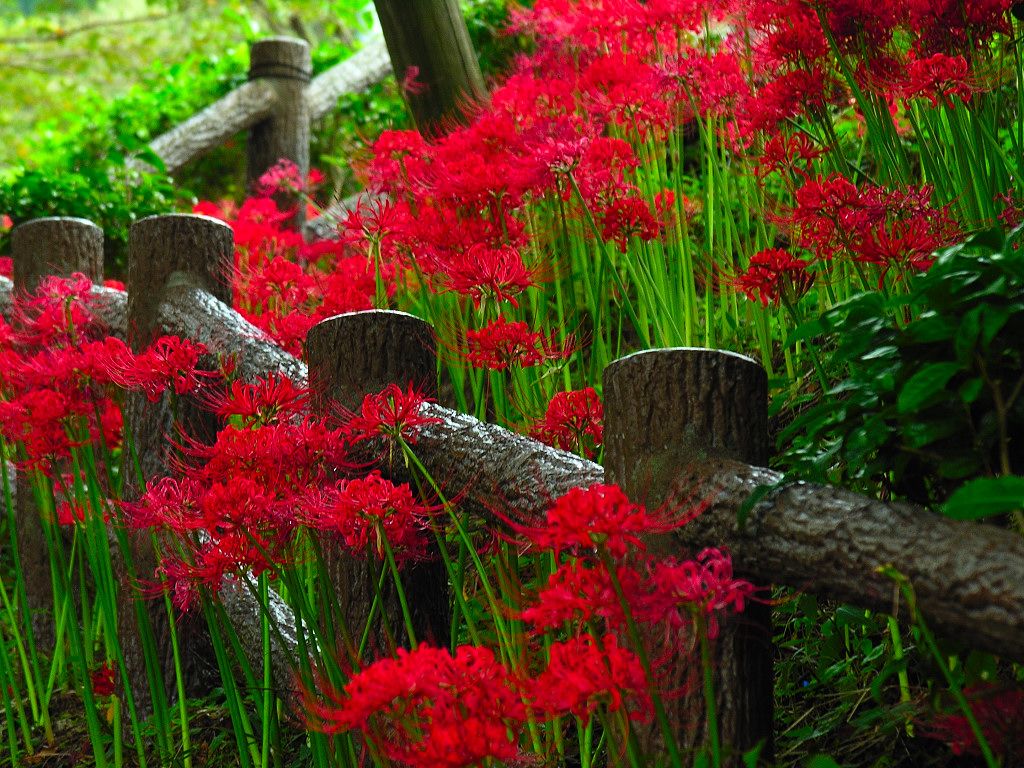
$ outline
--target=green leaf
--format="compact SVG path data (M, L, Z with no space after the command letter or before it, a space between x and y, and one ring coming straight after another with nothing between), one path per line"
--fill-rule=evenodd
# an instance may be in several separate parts
M905 414L915 411L946 386L952 377L961 369L957 363L949 362L943 362L925 366L910 378L903 386L900 392L897 403L898 413Z
M1024 508L1024 476L1006 476L995 478L981 478L967 483L954 492L942 508L943 514L954 519L963 520L975 520L1006 513Z

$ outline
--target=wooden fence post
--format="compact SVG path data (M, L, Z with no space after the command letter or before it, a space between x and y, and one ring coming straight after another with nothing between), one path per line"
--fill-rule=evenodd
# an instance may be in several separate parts
M137 354L162 334L157 314L167 289L182 281L192 281L229 305L231 292L225 276L233 256L233 232L227 224L210 217L187 214L168 214L146 217L132 225L129 236L127 335L129 345ZM167 473L168 439L174 420L167 397L153 404L142 393L131 393L126 401L125 421L146 480ZM122 578L126 593L121 601L125 614L119 625L119 633L134 696L145 712L149 703L143 654L136 630L134 611L136 601L145 601L137 584ZM185 400L179 403L177 418L191 436L204 442L212 442L216 434L217 422L214 416ZM162 601L146 601L164 667L164 681L173 680L167 619ZM134 569L141 580L151 579L158 561L147 532L140 532L131 539ZM178 627L179 639L183 646L182 662L190 666L200 661L200 655L190 646L200 634L198 617L187 617L184 625ZM126 499L141 492L130 478L126 483ZM203 684L193 676L186 674L186 680Z
M336 406L357 412L366 394L377 393L392 383L405 389L410 383L429 398L437 394L436 342L432 328L427 322L403 312L372 310L339 315L320 322L308 333L306 349L314 409L322 413ZM448 645L451 622L447 574L438 556L428 561L406 564L403 575L403 586L408 599L417 640L444 646ZM365 559L343 555L325 548L325 557L346 623L351 631L358 631L365 624L375 591ZM401 636L402 617L393 590L386 598L385 613L392 628Z
M396 78L401 84L411 77L412 81L403 88L403 94L418 129L425 135L434 135L446 132L446 123L466 122L468 104L484 101L488 96L458 0L374 0Z
M67 217L51 217L31 220L19 225L11 233L11 249L14 269L13 280L16 292L33 292L45 277L52 275L66 276L79 271L95 282L101 282L103 278L103 255L104 237L102 229L87 219Z
M693 461L705 458L733 459L762 466L767 463L767 378L764 369L749 358L726 352L702 349L670 349L641 352L614 361L604 371L605 423L605 463L607 483L618 483L631 498L651 507L686 500L687 489L672 486L679 471ZM754 602L740 615L723 623L713 650L720 741L727 753L724 765L740 766L742 753L764 742L763 757L771 754L773 713L771 620L768 605ZM682 698L665 702L677 729L679 746L691 751L708 742L706 713L700 684L693 685L692 677ZM651 542L651 548L658 553L685 555L666 538ZM686 682L687 660L678 658L670 679L676 685ZM652 731L647 743L658 744ZM737 572L742 574L742 563L735 563Z
M310 118L305 91L310 81L312 70L310 48L304 40L288 37L271 37L254 42L250 51L249 80L261 79L272 84L277 95L274 111L269 118L258 123L249 130L247 146L247 183L250 190L260 177L281 159L291 160L297 166L304 181L309 169ZM283 209L296 204L296 195L280 192L275 199ZM298 227L304 222L304 203L299 199L295 222Z
M13 261L15 297L35 292L45 277L53 275L66 277L79 271L95 282L102 281L104 236L102 229L87 219L64 217L50 217L31 220L18 226L12 231L11 252ZM33 495L25 482L16 482L15 515L20 564L22 569L28 603L33 614L32 628L35 641L40 648L49 651L54 641L55 629L52 622L53 592L45 537Z

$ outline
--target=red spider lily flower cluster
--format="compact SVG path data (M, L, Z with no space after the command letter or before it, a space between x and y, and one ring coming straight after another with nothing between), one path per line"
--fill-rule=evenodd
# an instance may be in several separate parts
M395 384L388 385L383 391L366 395L359 412L350 414L345 421L343 432L350 445L364 441L382 438L393 444L400 440L411 445L416 443L418 433L422 426L439 423L442 419L420 415L424 405L430 401L414 389L411 382L405 391Z
M784 302L789 306L794 305L811 287L814 281L814 275L808 271L808 263L781 249L767 249L752 256L746 271L735 279L738 288L751 300L759 300L765 306Z
M299 513L300 521L311 528L337 534L345 546L357 556L363 556L370 552L380 559L386 556L385 541L398 559L422 557L426 551L427 540L425 535L431 510L417 500L408 484L395 485L381 476L379 472L372 472L364 477L340 481Z
M0 321L0 354L4 364L0 379L3 399L0 403L0 430L9 443L22 445L24 463L52 474L55 467L62 467L75 448L91 443L101 447L99 459L120 447L123 423L120 406L124 388L138 388L154 399L169 386L180 394L190 393L211 375L197 367L205 348L171 337L157 339L149 349L136 356L122 341L109 336L91 308L93 284L83 275L76 274L69 278L47 278L32 295L16 297L12 315L14 326ZM63 487L69 491L75 483L66 482Z
M643 506L632 503L617 486L594 485L587 489L576 489L559 498L548 511L546 523L536 528L515 526L533 545L556 552L570 552L574 558L560 564L532 603L518 614L540 633L566 624L582 630L598 620L614 631L622 631L626 625L626 609L639 623L662 628L661 635L672 638L691 627L694 618L700 618L709 637L717 637L719 616L724 612L742 610L755 591L750 583L734 577L730 555L717 549L705 549L693 560L678 560L648 555L643 537L667 532L686 524L702 511L701 504L679 512L650 514Z
M580 390L556 393L549 403L544 417L534 424L530 432L531 437L558 448L580 453L588 459L592 458L603 443L603 406L597 393L591 386Z
M394 291L394 266L346 244L345 239L306 243L301 234L290 226L295 210L281 210L272 196L281 191L309 193L322 181L322 175L314 169L306 180L300 179L297 167L287 161L282 161L261 178L255 196L248 199L236 210L232 206L201 202L194 208L195 212L213 216L227 222L233 229L236 247L232 275L234 307L255 325L293 354L299 355L307 332L318 321L335 314L372 308L380 280L386 293Z
M784 220L801 246L810 251L817 259L828 260L845 256L857 262L876 265L879 269L879 283L892 268L899 273L925 271L934 263L934 252L963 238L962 230L953 219L948 206L939 209L931 205L932 189L925 186L893 191L871 183L857 187L841 175L810 178L796 192L796 204Z
M553 335L545 335L542 331L531 331L527 323L520 321L510 322L502 316L479 329L466 331L467 351L464 356L473 366L501 371L514 367L528 368L570 358L576 343L570 334L561 345Z
M182 478L166 477L150 481L139 501L123 505L126 520L133 526L170 533L179 544L161 565L161 580L183 610L193 605L201 586L217 593L226 577L244 572L258 575L289 558L296 530L301 523L298 512L320 498L322 489L336 481L335 475L348 465L341 432L323 421L298 415L308 393L274 379L249 385L234 386L222 410L242 416L243 425L229 425L220 431L214 444L209 446L186 439L178 465Z
M115 691L115 668L112 662L108 661L99 666L90 673L90 685L93 695L97 697L108 697L114 695Z
M258 575L289 563L300 526L329 536L356 556L385 557L389 548L397 559L421 558L428 551L426 534L433 509L419 501L407 484L394 484L375 471L361 477L347 476L354 468L347 455L348 446L377 437L415 443L418 429L438 419L419 415L425 400L411 388L388 387L383 392L367 396L362 409L341 426L307 414L309 392L276 375L250 384L234 382L226 394L206 396L206 402L232 421L219 432L212 446L185 439L174 467L181 476L151 480L139 501L122 505L129 524L170 534L179 545L168 554L160 568L161 583L182 610L193 605L202 588L216 594L226 578L243 574Z
M477 764L486 759L511 760L518 756L518 735L526 721L526 710L516 681L486 647L461 646L453 656L446 650L420 645L415 651L397 650L397 658L380 660L357 672L340 693L326 691L328 702L309 701L310 726L328 734L359 729L386 758L414 768L459 768Z

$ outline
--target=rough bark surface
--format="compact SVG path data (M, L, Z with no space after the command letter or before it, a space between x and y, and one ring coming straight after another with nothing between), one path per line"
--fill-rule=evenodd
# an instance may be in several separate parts
M12 231L11 250L14 272L10 305L13 309L13 296L34 292L45 278L52 275L67 276L79 271L94 281L101 281L103 273L103 231L87 219L64 217L34 219L18 226ZM25 476L21 475L15 482L14 512L17 543L27 599L32 615L32 630L37 646L48 653L54 644L55 630L52 618L53 593L46 538L34 495L30 490Z
M173 174L194 160L218 147L235 135L266 119L277 107L278 92L271 83L258 80L246 83L152 141L149 146L163 162L167 172ZM144 163L137 163L139 167L144 167Z
M402 82L408 76L415 84L402 90L418 129L425 135L439 135L453 123L466 121L469 104L485 102L487 93L458 0L374 0L396 77Z
M651 507L682 505L684 497L674 499L672 479L696 457L726 457L759 464L767 463L767 378L763 368L746 357L703 348L644 351L615 361L604 372L606 481L619 484L630 497ZM742 765L742 753L764 742L764 756L771 753L773 704L771 622L768 607L754 603L741 616L724 620L713 648L713 656L719 733L727 765ZM678 736L678 743L690 754L709 742L709 725L701 684L699 647L680 648L666 671L668 690L685 690L684 696L664 701ZM676 556L694 556L694 549L664 539L650 543L651 548ZM643 739L656 750L665 748L656 726ZM717 545L705 540L699 546Z
M1024 662L1024 540L1017 533L988 525L951 520L913 505L883 503L844 489L812 483L779 484L783 477L774 471L729 461L713 460L692 464L676 478L675 491L711 501L708 510L679 532L683 542L695 547L715 543L729 548L738 569L763 583L772 582L882 612L892 612L896 596L892 580L876 572L880 566L893 565L909 579L914 588L920 612L932 631L1018 662ZM757 488L778 486L749 513L744 526L739 523L737 511ZM897 612L903 624L913 621L904 604Z
M230 227L214 218L185 214L148 217L135 223L130 231L127 320L128 343L135 352L140 352L162 333L159 310L169 288L182 282L198 283L222 301L230 302L229 289L221 278L233 255L233 237ZM143 475L147 480L168 473L170 449L168 438L176 424L168 397L152 404L142 393L131 393L126 400L125 419L136 449ZM146 706L150 704L141 645L135 630L134 601L144 600L136 584L125 577L122 603L127 613L118 628L135 700ZM217 419L197 405L185 400L178 403L177 423L189 436L203 442L211 442L216 435ZM164 666L165 680L171 680L172 671L167 617L159 600L146 603ZM135 569L141 579L150 579L158 563L148 534L141 532L131 536L132 556ZM195 626L178 632L185 663L202 663L201 634ZM130 483L126 488L126 497L130 499L142 491ZM202 674L185 677L201 685Z
M408 314L388 311L369 311L339 315L320 322L308 333L307 355L314 408L323 413L340 408L349 412L358 411L365 395L379 392L392 383L404 388L411 384L429 397L437 394L436 344L430 324ZM416 640L445 645L450 635L451 616L447 574L439 553L432 547L428 561L407 563L403 568L402 583L408 601ZM361 633L369 615L382 563L369 561L365 555L354 556L341 550L336 542L326 536L322 543L325 561L347 628L355 635ZM385 589L383 615L401 645L409 644L395 585L388 579ZM377 647L385 648L386 636L378 632L372 636ZM362 460L371 461L374 456L364 456ZM391 463L401 463L396 455Z
M288 353L268 338L262 330L253 325L229 305L220 300L203 287L190 275L179 275L167 288L158 309L159 324L163 332L189 338L202 343L217 357L233 357L235 362L235 375L242 380L250 383L273 372L286 376L299 386L306 386L307 371L304 363Z
M383 80L392 73L392 65L383 37L375 36L365 41L364 47L349 58L314 78L307 89L307 99L311 120L317 120L332 110L341 96L348 93L357 93Z
M102 230L92 222L83 218L54 217L31 220L15 227L11 235L11 253L14 264L14 284L19 291L33 292L45 277L52 275L68 276L76 272L81 272L95 282L101 282L103 277L103 248L104 238Z
M274 108L267 118L250 127L247 145L247 181L250 189L254 187L258 179L281 159L289 160L297 166L304 180L309 170L310 119L305 92L310 80L312 68L309 45L302 39L286 37L272 37L257 41L251 46L249 77L251 81L262 81L269 84L276 93ZM292 192L280 192L273 196L281 209L296 207L295 225L301 226L304 219L304 206Z

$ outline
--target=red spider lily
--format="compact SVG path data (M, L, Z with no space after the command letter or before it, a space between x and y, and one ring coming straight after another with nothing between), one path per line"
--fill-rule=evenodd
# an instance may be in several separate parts
M154 341L148 348L135 357L131 367L119 367L111 372L111 379L124 388L142 391L151 402L156 402L166 390L171 389L178 395L195 394L205 382L219 378L219 372L199 369L200 358L209 353L205 345L175 336L163 336Z
M967 59L962 56L950 57L940 52L924 59L912 59L907 66L906 83L902 90L904 98L910 99L923 97L927 99L933 107L937 107L940 100L951 106L954 97L966 104L980 88L970 77Z
M625 708L631 720L648 721L652 713L652 704L648 685L641 663L634 653L618 644L615 635L609 634L599 639L586 635L563 642L552 643L549 649L549 660L547 668L529 684L531 704L551 719L571 713L586 722L602 705L611 713Z
M93 695L99 697L106 697L114 695L115 691L115 667L113 662L107 661L102 664L97 668L91 671L90 676L90 685Z
M359 413L352 413L344 424L342 432L350 444L383 437L392 442L400 440L408 444L415 444L419 430L424 426L441 422L440 418L421 416L423 404L431 401L415 390L411 382L405 391L393 383L379 393L366 395Z
M497 661L490 649L461 645L453 657L447 650L421 645L411 652L399 647L396 658L382 659L354 673L342 692L329 690L306 694L309 727L329 735L359 729L386 758L414 768L464 768L490 758L504 762L517 757L519 736L527 717L516 679Z
M276 422L286 421L303 413L308 407L309 389L296 387L290 379L280 374L272 374L252 384L234 381L226 394L210 395L208 405L221 418L239 417L244 426L250 427L267 425Z
M733 576L732 562L729 554L711 547L700 552L695 560L677 561L670 559L655 562L648 578L653 588L644 605L643 618L649 622L664 622L673 627L688 626L693 611L699 613L706 622L708 638L713 639L718 636L718 614L728 608L740 613L756 589L751 583Z
M480 329L465 331L468 350L464 355L473 366L505 371L511 367L531 367L570 357L574 350L574 341L570 335L563 344L559 345L553 334L546 337L543 333L531 331L526 323L521 321L509 322L502 316Z
M325 421L308 417L299 422L273 422L251 429L229 425L219 432L214 445L208 446L188 439L179 447L195 466L184 465L180 468L191 477L209 481L229 481L238 476L252 478L274 493L299 493L326 480L335 472L350 467L343 445L342 431L328 426Z
M1003 764L1013 764L1024 752L1024 733L1019 725L1024 721L1024 689L1017 688L1000 690L989 683L965 688L964 693L986 741L995 753L1003 758ZM980 755L981 751L973 731L965 716L959 712L954 714L940 715L925 725L926 735L947 742L955 755Z
M88 512L87 507L82 503L75 500L59 502L55 509L55 516L58 524L62 526L72 526L78 524L84 523ZM109 515L104 509L103 516L104 521L109 520Z
M92 283L83 273L75 273L70 278L52 277L45 278L34 293L17 301L15 309L15 319L20 329L19 336L23 343L53 346L75 345L98 330L96 318L89 306Z
M310 192L323 181L323 174L316 169L311 169L304 180L298 167L294 162L282 158L258 179L255 186L255 192L258 196L269 197L279 193Z
M801 132L791 135L780 133L767 138L759 161L758 174L762 176L773 171L787 171L805 178L811 173L812 162L825 154L826 150L815 146L811 139Z
M884 271L895 265L924 269L930 266L932 252L951 244L961 237L961 230L952 218L948 206L937 208L929 204L933 189L928 185L892 191L878 185L866 184L858 188L842 176L834 174L828 177L811 179L796 191L796 204L786 221L795 226L802 246L811 250L820 258L827 259L845 254L856 260L880 265Z
M302 523L317 530L337 533L346 546L357 556L365 556L370 547L379 559L385 556L384 537L397 558L412 558L422 556L426 547L425 527L431 510L417 501L408 484L396 485L381 476L379 472L372 472L365 477L341 481L309 504L299 517Z
M535 603L518 614L522 620L530 622L538 633L561 628L569 623L582 629L595 618L604 619L611 627L622 628L626 626L625 610L614 588L609 572L602 564L582 559L564 563L550 576L546 585L537 592ZM616 565L616 574L628 604L634 612L643 604L647 587L643 584L639 572L630 565Z
M556 393L549 402L545 416L534 425L530 432L531 437L558 448L581 453L588 458L592 458L603 442L603 406L597 393L591 386L580 390Z
M604 547L613 557L621 558L630 550L644 550L641 536L665 529L664 523L649 515L643 506L632 503L617 485L595 484L586 489L574 488L556 500L547 512L545 525L535 528L519 528L520 532L526 535L535 545L559 553L565 549L591 551L596 547Z
M518 250L511 246L490 247L477 242L459 257L436 265L442 276L442 283L446 289L470 296L478 309L483 301L492 300L496 302L507 301L514 307L519 307L516 295L537 284L535 280L536 271L526 267Z
M761 251L752 256L747 270L735 278L735 285L751 300L760 300L763 306L777 305L782 301L791 307L810 290L814 281L814 274L808 271L809 263L792 255L785 250L772 248Z
M13 279L13 261L12 257L6 256L0 256L0 276L6 277L9 279ZM0 230L4 229L1 225Z

